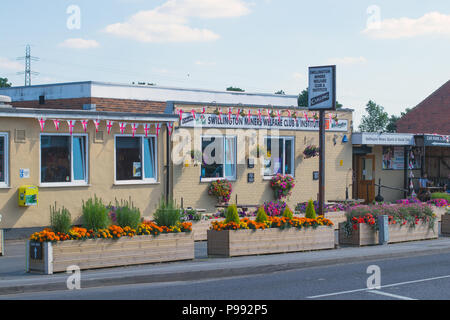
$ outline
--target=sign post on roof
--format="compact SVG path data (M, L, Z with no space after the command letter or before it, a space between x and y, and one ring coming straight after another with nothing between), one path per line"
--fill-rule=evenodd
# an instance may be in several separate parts
M318 215L324 215L325 191L325 110L336 110L336 68L335 64L330 66L325 66L309 67L308 101L308 109L314 111L319 111L319 178L318 207Z

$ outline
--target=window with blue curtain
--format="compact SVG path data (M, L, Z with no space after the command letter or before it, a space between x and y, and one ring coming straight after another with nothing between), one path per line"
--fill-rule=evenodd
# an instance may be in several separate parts
M87 181L87 161L86 140L86 136L51 135L41 135L41 183L68 183L76 181Z
M74 137L73 140L73 168L74 180L85 180L86 176L85 149L86 148L85 143L85 138L83 137Z
M155 140L154 136L149 138L145 138L144 141L144 171L145 179L156 179L156 169L155 144Z

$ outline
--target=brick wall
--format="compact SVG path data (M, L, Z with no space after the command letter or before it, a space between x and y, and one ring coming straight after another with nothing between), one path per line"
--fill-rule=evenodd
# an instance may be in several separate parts
M12 102L12 106L20 108L30 108L53 109L69 109L82 110L84 104L95 104L97 111L127 112L146 113L163 113L166 106L166 102L154 101L128 100L120 99L97 98L85 97L87 98L65 99L46 100L44 104L39 104L39 100L29 101L16 101Z
M411 111L397 122L397 132L402 133L436 133L446 135L450 135L450 81L449 81L419 104Z

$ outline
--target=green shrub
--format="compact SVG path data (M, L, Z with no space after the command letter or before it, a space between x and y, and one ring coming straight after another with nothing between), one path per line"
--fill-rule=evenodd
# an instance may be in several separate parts
M234 222L238 224L240 223L239 215L238 212L236 204L231 204L233 205L228 206L226 211L225 218L225 223Z
M64 206L60 209L56 209L56 201L54 207L50 206L50 218L51 226L52 230L56 233L58 233L58 232L67 234L70 230L72 226L71 215L68 209L67 210Z
M268 217L265 211L263 206L262 206L258 208L257 213L255 220L256 222L261 223L265 223L268 219Z
M158 226L163 226L170 227L178 225L181 221L181 209L177 207L174 201L170 200L167 202L163 199L161 199L158 207L153 215L153 219Z
M86 203L83 200L82 213L82 217L83 225L86 229L90 230L91 229L95 231L102 229L108 228L111 223L110 217L108 215L108 210L100 198L97 198L94 194L94 201L91 197Z
M282 216L287 218L292 219L293 217L293 213L289 207L287 205L284 211Z
M316 214L313 201L311 198L308 202L307 209L306 207L305 217L311 219L316 219Z
M450 194L448 193L443 193L437 192L435 193L431 193L431 199L444 199L448 201L450 201Z
M118 225L123 228L127 226L131 227L133 229L137 229L141 221L141 214L139 208L134 207L130 197L129 203L128 201L121 200L120 204L116 199L116 220Z

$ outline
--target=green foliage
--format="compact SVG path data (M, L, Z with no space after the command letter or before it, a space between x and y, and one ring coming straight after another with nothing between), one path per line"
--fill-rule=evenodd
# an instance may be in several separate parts
M306 207L305 217L311 219L316 219L316 214L314 206L314 203L312 199L311 198L308 202L307 209Z
M282 215L284 217L291 219L293 218L293 213L289 207L287 205Z
M9 83L7 78L1 78L0 76L0 88L6 88L11 87L12 84L10 82Z
M178 225L181 221L181 209L177 207L177 206L172 199L167 202L162 198L160 201L159 206L156 211L153 215L153 219L158 226L163 226L170 227Z
M94 199L91 198L86 202L83 201L82 212L82 218L84 227L89 230L91 229L95 231L99 229L103 229L108 228L111 223L110 217L108 215L108 210L100 198L97 198L94 194Z
M50 218L51 226L52 230L56 233L58 233L58 232L67 234L70 230L72 226L71 215L68 209L67 210L64 206L60 209L56 209L56 201L54 207L50 206Z
M238 212L236 204L233 204L229 206L228 205L227 210L225 216L225 223L234 222L238 224L240 223L239 215Z
M285 94L284 90L280 90L276 92L275 93L275 94L284 95L285 95Z
M265 211L263 206L260 206L257 211L257 215L256 216L255 221L259 223L263 223L267 221L268 219L268 217Z
M137 229L141 221L141 213L139 208L134 207L130 197L129 202L127 201L121 200L120 203L116 200L116 220L118 225L122 228L128 226L133 229Z
M365 109L367 114L362 117L361 123L358 129L363 132L385 132L389 121L388 113L384 111L384 108L380 105L378 105L374 102L370 100L367 104Z
M231 86L227 88L226 91L233 91L240 92L244 92L246 91L238 87L233 87Z
M450 194L448 193L443 193L437 192L435 193L431 193L431 199L444 199L448 201L450 201Z

